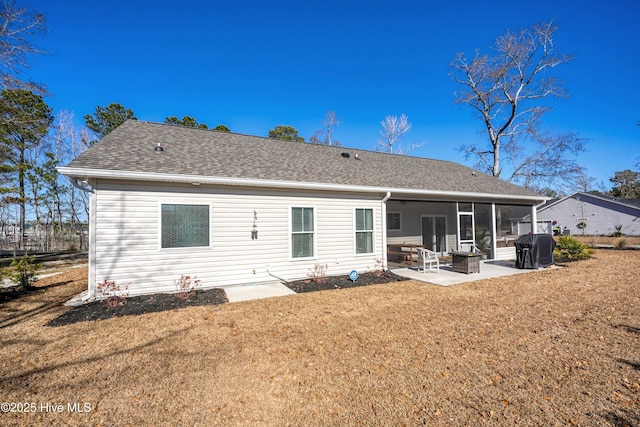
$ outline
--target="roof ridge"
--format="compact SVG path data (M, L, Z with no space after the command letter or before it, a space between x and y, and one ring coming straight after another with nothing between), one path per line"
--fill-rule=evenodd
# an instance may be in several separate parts
M450 160L442 159L438 159L430 157L424 157L406 154L396 153L391 153L364 148L332 145L318 144L312 143L308 141L293 141L265 136L229 131L217 131L213 129L205 129L161 122L157 122L149 120L128 119L126 122L155 125L186 130L191 131L214 132L218 134L228 134L243 137L255 138L271 142L276 141L286 143L295 143L302 144L306 147L323 147L319 149L348 150L356 150L362 153L367 153L384 156L400 157L410 159L429 160L439 162L444 162L476 170L469 166ZM488 175L478 170L478 172Z
M221 132L148 121L128 120L76 158L65 168L66 172L81 171L84 177L91 171L108 171L112 177L150 174L171 179L180 176L199 176L227 180L251 180L268 183L282 182L297 183L301 186L313 183L342 186L345 190L363 188L395 189L407 193L429 191L437 193L438 197L449 192L484 195L493 194L508 199L512 196L526 200L540 200L542 196L530 190L453 161L381 152L352 147L302 143L233 132ZM351 153L349 157L340 155L346 152ZM164 150L155 150L160 145Z

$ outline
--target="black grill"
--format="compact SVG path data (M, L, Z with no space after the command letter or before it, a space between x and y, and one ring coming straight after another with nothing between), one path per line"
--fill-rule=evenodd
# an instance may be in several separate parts
M552 265L555 263L553 252L556 244L552 236L547 234L527 234L521 236L515 241L516 255L516 268L525 269L535 269Z

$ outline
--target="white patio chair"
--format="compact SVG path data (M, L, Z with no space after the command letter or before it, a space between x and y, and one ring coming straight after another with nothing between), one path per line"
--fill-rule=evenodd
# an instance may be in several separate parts
M418 255L418 261L419 265L418 268L420 271L420 264L422 264L422 272L425 273L427 269L427 264L429 264L429 270L433 272L433 264L437 265L436 266L435 271L439 274L439 259L436 252L423 248L416 248Z

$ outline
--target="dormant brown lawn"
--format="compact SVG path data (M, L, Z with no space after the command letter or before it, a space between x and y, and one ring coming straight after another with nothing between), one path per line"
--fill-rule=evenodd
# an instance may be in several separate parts
M0 413L0 425L266 425L270 426L383 425L488 425L492 426L533 425L630 426L640 424L640 252L599 250L595 259L574 263L561 268L447 287L412 281L238 303L193 308L56 327L44 326L66 310L60 303L86 287L86 269L78 269L40 281L40 292L0 305L0 389L2 402L36 404L35 413ZM64 405L62 413L46 412L55 405Z

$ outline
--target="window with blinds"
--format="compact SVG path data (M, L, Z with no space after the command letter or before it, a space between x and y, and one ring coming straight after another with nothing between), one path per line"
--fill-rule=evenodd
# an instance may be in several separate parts
M209 215L210 207L207 205L163 204L161 206L161 248L168 248L197 247L207 247L210 243L210 228Z

